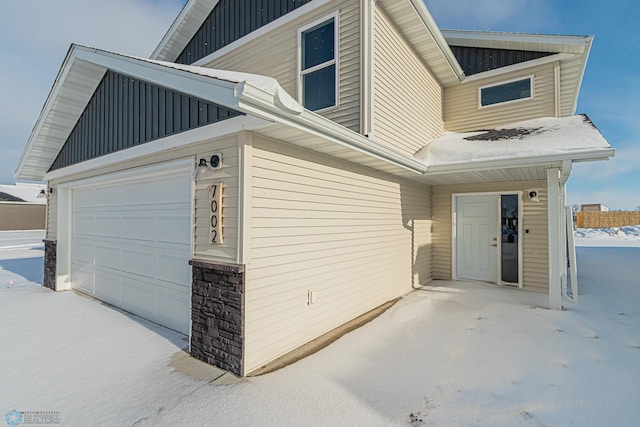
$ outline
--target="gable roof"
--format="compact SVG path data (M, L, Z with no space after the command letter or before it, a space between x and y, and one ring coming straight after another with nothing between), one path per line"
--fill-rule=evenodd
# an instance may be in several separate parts
M424 168L420 163L381 146L365 137L313 112L306 110L285 91L280 86L276 80L269 77L179 64L134 57L78 45L72 45L65 59L38 119L28 140L15 173L17 179L42 181L64 144L105 73L111 70L239 111L263 120L253 126L260 126L260 132L268 136L281 139L300 146L387 172L403 176L419 174ZM243 127L249 131L257 128Z
M430 68L438 80L445 86L457 83L464 79L464 73L436 24L422 0L378 0L377 3L381 5L415 49L422 59ZM152 54L150 58L168 61L175 61L220 0L189 0ZM314 7L318 3L326 3L328 0L314 0L307 6Z
M557 61L561 64L559 68L560 88L560 116L569 116L575 114L580 90L594 36L551 35L491 32L447 30L443 30L442 33L449 45L476 48L500 49L551 53L550 55L529 61L475 74L465 79L465 81L471 81L517 70L523 67L528 67Z

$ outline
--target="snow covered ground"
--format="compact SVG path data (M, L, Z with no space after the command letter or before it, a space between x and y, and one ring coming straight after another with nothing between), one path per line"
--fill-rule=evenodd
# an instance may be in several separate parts
M567 311L546 311L546 295L476 283L433 282L431 287L410 294L377 319L345 336L323 350L279 371L226 386L214 386L176 372L169 364L170 357L186 344L183 336L71 292L55 293L36 285L42 269L41 247L37 241L12 244L10 237L0 236L0 379L0 416L12 411L57 411L63 425L148 426L180 425L199 426L638 426L640 422L640 236L638 226L625 232L626 239L606 232L578 232L578 260L581 295L579 305L567 304Z

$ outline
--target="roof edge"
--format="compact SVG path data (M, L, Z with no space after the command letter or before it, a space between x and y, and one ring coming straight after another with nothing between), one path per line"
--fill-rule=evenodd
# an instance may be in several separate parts
M411 3L418 15L424 23L427 30L434 40L436 44L448 63L453 73L455 74L459 81L463 81L465 78L465 74L462 68L458 62L443 34L431 14L428 10L423 0L410 0Z

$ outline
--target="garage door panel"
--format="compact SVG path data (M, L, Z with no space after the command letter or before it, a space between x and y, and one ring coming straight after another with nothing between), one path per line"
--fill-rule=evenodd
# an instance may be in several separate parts
M126 310L148 319L153 319L157 321L156 316L157 311L156 306L156 301L157 285L138 280L123 277L122 282L122 300L121 307Z
M140 215L134 216L130 215L122 216L122 236L134 240L140 240L144 241L155 240L156 229L155 218L154 216L144 216Z
M158 275L157 277L168 282L171 282L176 284L183 285L183 281L182 278L190 275L190 266L184 264L182 257L178 256L172 256L168 254L157 256L157 261L156 270Z
M157 310L159 321L159 323L165 324L173 329L180 330L189 329L190 309L190 302L188 298L184 298L186 293L168 289L163 289L158 292L157 303Z
M120 216L111 216L103 215L98 217L94 219L95 224L93 225L94 235L99 237L116 238L120 238L122 233L121 226L121 220Z
M190 236L191 222L189 217L179 216L172 215L174 216L161 216L157 218L156 229L157 240L163 242L172 242L186 244L190 244Z
M110 269L120 270L121 258L121 249L117 247L111 247L99 244L96 244L95 249L95 265L99 267L112 268Z
M132 313L184 333L189 332L191 271L188 262L192 254L191 241L191 208L192 181L191 174L184 170L180 172L167 172L166 176L115 182L111 184L95 185L90 189L72 189L72 265L71 280L75 288Z
M123 252L122 269L124 272L134 274L153 279L156 275L155 266L156 266L154 254L147 251L138 251L129 249L125 249Z
M96 270L94 273L94 296L101 300L116 306L120 306L121 302L121 286L122 278L117 274L100 270Z

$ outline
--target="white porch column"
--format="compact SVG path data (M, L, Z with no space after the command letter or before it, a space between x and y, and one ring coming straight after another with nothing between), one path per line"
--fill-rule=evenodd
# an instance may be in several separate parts
M562 211L561 207L560 180L560 169L547 169L547 176L548 204L548 248L549 270L549 309L562 309L561 268L563 261L561 258L563 252L561 249L563 240L561 235L562 231L561 225Z

